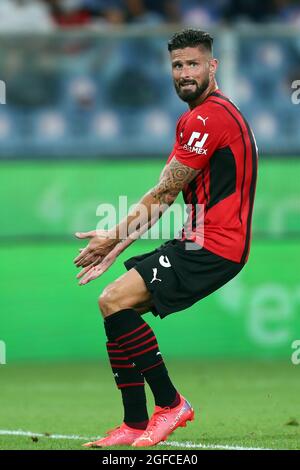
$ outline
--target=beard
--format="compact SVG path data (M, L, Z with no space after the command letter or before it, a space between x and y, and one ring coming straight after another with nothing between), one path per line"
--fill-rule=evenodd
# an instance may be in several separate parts
M208 88L209 84L209 77L208 77L201 83L203 84L199 84L194 80L183 80L178 83L174 82L175 89L179 97L185 102L190 103L194 101L202 95L204 91ZM187 89L182 89L182 85L185 85L183 84L188 85L186 84L196 85L196 89L194 91Z

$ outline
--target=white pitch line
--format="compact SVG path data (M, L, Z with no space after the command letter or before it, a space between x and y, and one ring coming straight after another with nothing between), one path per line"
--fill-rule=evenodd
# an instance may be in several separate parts
M160 446L169 446L178 447L184 449L201 449L236 450L258 450L270 450L272 449L264 448L247 447L239 446L233 446L225 444L221 444L217 445L213 444L198 444L191 442L187 442L167 441L157 444ZM88 437L84 436L74 435L49 434L35 433L29 431L15 430L0 430L0 435L14 436L35 437L41 437L55 439L78 440L84 440L88 441L97 440L101 438L101 436Z
M85 440L89 441L95 439L99 439L102 437L90 437L74 435L49 434L35 433L27 431L17 430L0 430L0 435L22 436L27 437L43 437L55 439L79 440Z
M229 450L258 450L256 451L265 450L271 450L273 449L263 448L247 447L237 446L233 446L225 444L216 445L214 444L196 444L192 442L182 442L184 443L173 441L175 442L169 441L165 441L167 442L159 443L159 445L171 446L188 449L208 449Z

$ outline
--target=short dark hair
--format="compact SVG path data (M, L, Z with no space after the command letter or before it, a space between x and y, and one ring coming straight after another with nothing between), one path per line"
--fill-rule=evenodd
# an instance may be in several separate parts
M168 51L170 52L177 49L182 49L188 47L193 47L202 46L210 52L212 53L213 47L213 37L207 32L196 29L186 29L179 32L175 33L172 37L168 42Z

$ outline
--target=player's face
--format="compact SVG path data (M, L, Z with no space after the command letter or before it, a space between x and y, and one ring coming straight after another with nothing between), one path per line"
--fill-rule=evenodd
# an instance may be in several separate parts
M208 51L200 47L187 47L187 48L171 51L172 72L175 89L178 95L185 102L190 103L194 101L203 94L209 85L210 81L210 74L211 70L210 67L212 59Z

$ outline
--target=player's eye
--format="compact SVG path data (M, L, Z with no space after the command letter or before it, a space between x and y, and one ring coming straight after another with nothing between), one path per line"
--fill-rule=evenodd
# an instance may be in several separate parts
M178 63L176 64L175 65L174 63L173 68L178 70L179 69L183 66L182 65Z
M197 62L194 62L190 63L191 67L193 67L193 68L197 66L199 64Z

